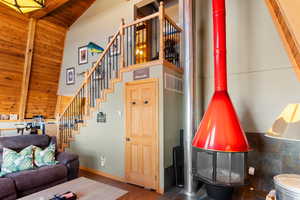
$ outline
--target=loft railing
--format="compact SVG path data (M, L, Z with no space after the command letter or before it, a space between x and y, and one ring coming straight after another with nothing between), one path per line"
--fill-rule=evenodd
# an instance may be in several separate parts
M136 21L123 27L124 33L124 58L125 63L124 67L127 67L133 65L147 62L159 59L159 46L160 42L159 33L159 13L154 14L147 17Z
M122 69L138 64L146 63L157 60L166 61L174 65L174 67L180 68L180 40L182 29L176 25L176 23L164 13L163 3L160 4L159 12L137 20L132 23L125 25L123 20L119 29L104 51L94 65L86 75L85 79L64 111L58 118L58 128L59 144L62 149L68 146L73 137L74 132L79 131L80 124L84 123L90 114L91 110L97 106L99 101L104 99L107 92L111 90L115 81L120 80Z
M181 32L181 28L177 26L178 25L172 21L174 20L170 19L166 14L164 22L164 59L175 65L176 67L180 67L180 42Z

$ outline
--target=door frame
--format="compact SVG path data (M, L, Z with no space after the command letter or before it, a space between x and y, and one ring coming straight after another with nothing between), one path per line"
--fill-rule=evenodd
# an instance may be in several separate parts
M126 92L127 86L137 85L141 84L150 83L154 83L155 87L156 97L156 107L155 128L156 132L155 137L155 158L155 171L156 175L155 184L155 188L156 192L160 193L161 192L160 187L160 150L159 146L160 142L159 123L159 79L157 78L150 78L146 79L127 82L125 83L124 92L125 113L125 136L123 139L125 146L125 160L124 158L125 164L125 182L127 182L127 169L128 169L127 165L128 165L126 157L127 153L126 142L126 138L128 133L127 112L127 105L126 100L127 94Z
M148 4L155 3L159 9L159 2L158 4L157 0L142 0L134 4L134 12L133 19L135 20L139 19L137 17L137 13L138 9L148 5Z

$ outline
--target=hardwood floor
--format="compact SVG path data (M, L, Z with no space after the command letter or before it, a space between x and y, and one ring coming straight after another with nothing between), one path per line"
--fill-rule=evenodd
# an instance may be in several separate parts
M82 171L80 171L80 176L81 176L110 185L128 191L128 193L124 196L118 199L121 200L156 200L160 198L162 196L157 193L153 191L148 190L141 187L136 186L129 184L124 183L116 181L97 175L88 172Z
M113 186L128 191L126 195L118 199L121 200L201 200L212 200L207 197L200 189L200 195L202 192L202 198L196 197L198 198L187 197L183 195L181 189L175 188L167 192L163 195L158 194L154 191L149 190L133 185L124 183L107 178L84 171L80 171L80 176L81 176ZM248 187L244 187L237 191L236 190L233 200L264 200L266 196L266 193L252 190Z

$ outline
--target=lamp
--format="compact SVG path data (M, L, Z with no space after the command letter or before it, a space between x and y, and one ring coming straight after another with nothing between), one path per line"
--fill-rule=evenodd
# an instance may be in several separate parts
M44 4L45 0L0 0L0 2L10 7L23 14L26 13L34 11L40 9L44 7Z
M267 132L266 136L275 138L279 139L283 139L296 141L300 141L300 104L288 104L279 116L275 121L272 126Z

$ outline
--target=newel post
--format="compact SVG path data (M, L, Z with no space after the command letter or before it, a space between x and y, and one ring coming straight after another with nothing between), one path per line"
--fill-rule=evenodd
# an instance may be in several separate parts
M124 29L125 21L123 17L121 21L120 32L120 46L121 50L120 48L121 53L120 62L120 69L124 68L125 64L125 58L124 60L125 55L124 48L125 50L124 45L124 31L125 27Z
M162 61L163 61L165 56L164 54L165 54L164 50L165 46L164 41L164 29L165 15L164 4L161 0L159 8L159 26L160 24L159 33L160 43L159 56L159 60Z
M89 96L88 93L88 77L89 71L88 71L86 72L85 73L85 77L84 86L82 87L86 87L84 89L84 94L85 98L84 102L85 101L84 108L84 112L85 118L84 120L85 122L88 114L88 106L89 102L88 97Z
M56 119L56 126L57 124L56 128L56 132L57 130L56 134L58 147L61 147L62 141L60 125L60 121L61 121L59 116L61 115L57 114Z

